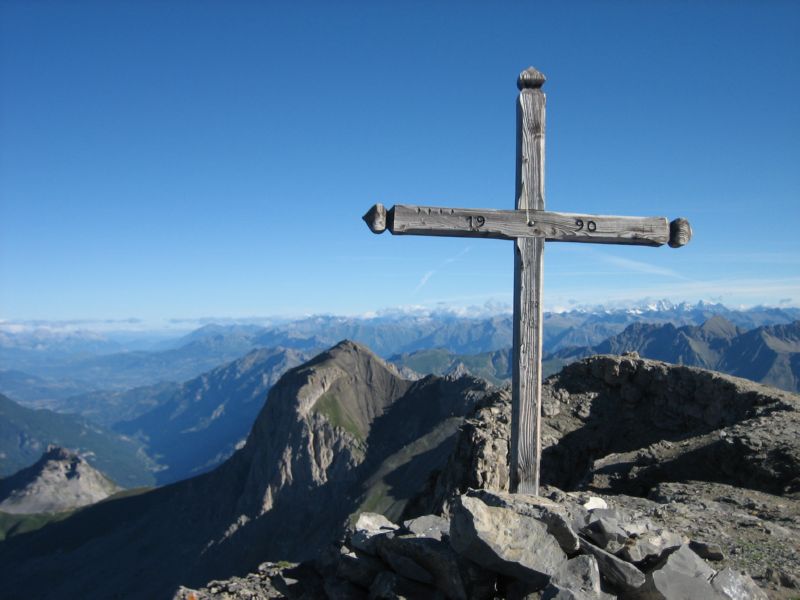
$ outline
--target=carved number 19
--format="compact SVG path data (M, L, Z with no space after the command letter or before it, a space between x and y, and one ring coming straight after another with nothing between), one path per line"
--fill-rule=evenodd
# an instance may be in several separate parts
M481 227L485 224L485 218L479 215L477 216L468 216L467 219L468 220L470 229L475 230Z

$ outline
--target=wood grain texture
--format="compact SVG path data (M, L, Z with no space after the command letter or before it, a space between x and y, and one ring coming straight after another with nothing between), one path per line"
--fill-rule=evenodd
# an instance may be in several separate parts
M511 478L512 491L538 495L541 452L541 374L542 328L543 254L545 241L544 237L523 237L515 240L514 311L512 389ZM517 108L516 210L527 211L526 218L531 221L529 210L544 210L544 174L545 96L540 87L545 77L539 73L539 77L533 75L534 85L520 85ZM529 82L531 78L524 77L527 70L520 77L519 81Z
M410 205L396 205L388 211L392 216L390 230L392 234L487 238L512 240L523 237L543 237L548 241L563 241L593 243L659 246L667 243L670 238L670 225L665 217L633 217L552 212L540 210L504 210L452 208Z

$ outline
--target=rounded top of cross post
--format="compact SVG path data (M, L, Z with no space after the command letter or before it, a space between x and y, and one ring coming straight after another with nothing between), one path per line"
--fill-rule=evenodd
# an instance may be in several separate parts
M517 86L519 90L527 89L540 88L546 80L545 75L533 67L529 67L522 71L519 76L517 82Z

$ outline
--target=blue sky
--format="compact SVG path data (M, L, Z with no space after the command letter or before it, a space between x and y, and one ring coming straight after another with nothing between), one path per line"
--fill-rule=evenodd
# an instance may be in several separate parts
M362 2L35 2L3 0L0 13L0 319L143 318L361 313L395 306L509 303L514 272L510 242L372 235L359 218L375 202L497 208L513 207L516 75L531 64L547 75L546 205L550 210L690 218L696 238L684 249L548 244L545 253L545 308L655 298L720 300L730 305L800 304L800 4L796 2Z

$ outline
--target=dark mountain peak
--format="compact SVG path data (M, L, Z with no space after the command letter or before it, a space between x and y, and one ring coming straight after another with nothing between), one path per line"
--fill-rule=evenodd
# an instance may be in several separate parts
M329 349L322 352L298 369L302 372L318 369L337 367L353 375L367 371L371 372L374 369L378 371L386 371L397 376L397 370L374 353L367 347L346 338Z
M738 327L721 315L714 315L703 323L698 329L707 337L716 337L730 339L735 337L741 333Z
M286 373L277 383L270 394L265 408L257 419L254 431L260 430L260 421L282 421L291 413L303 419L310 418L311 413L323 416L333 427L341 427L358 438L365 435L373 419L384 411L385 406L407 390L410 383L401 377L394 366L388 364L366 347L350 340L342 340L331 348L321 353L306 363Z
M609 338L595 347L589 349L583 353L612 354L621 354L631 351L636 351L643 353L648 346L652 346L655 340L674 340L678 334L677 328L671 323L662 324L638 322L630 325L617 335Z
M332 347L324 354L328 354L332 357L335 357L343 353L358 355L364 355L371 359L375 359L382 362L383 361L366 346L348 339L343 339Z
M116 484L103 474L95 469L81 456L76 452L59 446L50 445L39 460L34 464L5 479L0 480L0 511L16 514L21 514L65 511L95 503L120 490Z
M45 452L37 463L45 462L49 460L82 460L77 452L65 448L58 445L49 444Z
M619 335L622 336L634 334L639 335L647 334L658 331L671 332L678 330L672 322L660 323L640 322L636 322L627 326Z
M795 321L791 323L761 326L746 332L741 335L742 344L751 346L754 348L760 345L765 345L774 351L795 353L800 352L800 321Z
M758 329L759 336L768 347L773 351L779 353L796 353L800 352L800 321L796 321L792 323L767 326Z
M800 337L800 319L786 324L777 324L764 327L768 331L773 335L785 338L786 339L795 339Z

